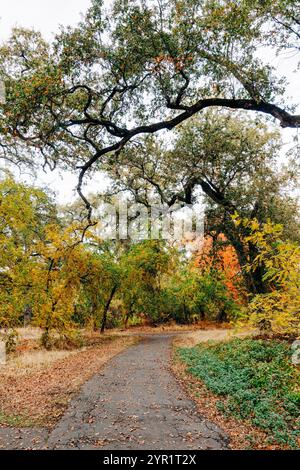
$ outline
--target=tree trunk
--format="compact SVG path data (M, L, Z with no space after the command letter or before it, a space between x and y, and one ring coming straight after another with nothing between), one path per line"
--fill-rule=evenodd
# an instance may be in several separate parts
M189 319L188 310L186 306L185 302L183 302L183 309L184 317L186 324L189 324Z
M242 270L242 274L244 279L247 291L253 296L259 294L267 293L269 291L267 282L265 282L263 278L265 271L263 266L258 267L255 271L246 271L243 267L247 265L249 262L252 263L258 254L256 247L252 244L248 244L247 248L241 240L241 239L248 234L243 234L232 225L229 230L224 230L224 233L234 248L237 255L238 260Z
M226 309L221 309L216 319L218 323L219 321L220 323L225 322L228 320L226 311L224 310Z
M132 312L132 305L130 305L129 309L125 316L124 327L126 330L128 326L129 317L130 319Z
M129 313L127 312L126 316L125 314L124 328L127 329L128 325L129 317Z
M103 333L105 329L106 325L107 318L107 314L112 300L114 296L117 289L117 285L115 285L112 290L110 294L109 298L105 306L102 319L100 333Z
M250 263L254 260L257 250L253 245L249 244L247 252L245 250L245 246L241 240L248 233L242 233L240 229L234 225L233 221L229 219L236 211L235 207L225 198L223 193L217 190L210 184L203 180L192 180L190 183L191 187L189 188L190 192L194 188L196 184L200 184L203 191L206 195L224 209L225 213L225 218L227 218L227 224L225 223L223 231L229 241L230 241L236 252L241 268L246 265L249 257ZM242 272L248 292L253 295L269 292L267 283L263 280L264 270L263 266L254 272L246 272L242 268ZM254 217L258 210L259 206L257 203L256 208L252 215Z
M205 320L205 312L202 310L200 310L200 320L203 321Z

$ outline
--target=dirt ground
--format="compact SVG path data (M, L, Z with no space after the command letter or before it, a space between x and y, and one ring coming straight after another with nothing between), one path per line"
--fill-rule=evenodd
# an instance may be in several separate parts
M94 346L72 351L53 351L31 350L18 355L0 367L0 426L53 426L64 412L71 398L79 389L82 384L100 370L106 362L125 348L138 340L133 337L113 337L107 336L98 340Z
M202 418L198 413L194 402L188 398L170 371L169 363L173 334L161 334L159 335L145 335L139 343L120 354L110 361L100 374L95 376L85 384L79 395L72 403L67 413L50 435L47 444L50 448L67 449L73 448L80 449L165 449L224 449L228 446L226 436L213 424Z
M56 403L58 413L62 413L58 401L52 398L61 386L73 376L74 388L79 386L69 368L68 377L63 371L68 363L73 364L72 368L81 370L81 380L85 382L56 426L50 430L43 426L37 427L10 427L0 428L0 447L8 449L100 449L225 449L228 445L227 437L216 425L203 418L198 411L195 402L188 397L170 370L170 360L173 340L176 333L161 334L145 334L141 341L117 354L99 371L99 360L93 361L91 355L86 356L80 355L80 361L73 353L60 361L54 362L56 371L62 374L61 382L56 379L52 382L53 366L49 366L52 373L45 371L37 378L37 386L41 387L39 398L49 396L49 389L51 382L53 396L42 406L46 411L44 416L53 416L52 404ZM17 399L18 391L24 387L20 377L15 377L15 387L14 410L21 406ZM118 341L128 342L128 338L120 337ZM134 333L129 340L137 341ZM91 377L86 382L87 374ZM94 368L97 363L98 372Z
M200 329L140 328L116 332L113 341L108 332L97 346L100 337L95 334L95 346L78 351L54 351L43 355L40 351L25 352L8 366L0 368L0 422L0 448L11 449L167 449L225 449L230 447L230 439L237 449L242 441L233 435L248 431L233 423L229 427L215 411L214 397L203 394L202 400L186 386L186 382L193 384L191 378L186 376L182 365L172 365L172 345L189 347L203 341L231 339L232 335L244 336L250 332L235 332L227 328L213 328L204 324ZM35 339L38 332L25 333L25 339Z

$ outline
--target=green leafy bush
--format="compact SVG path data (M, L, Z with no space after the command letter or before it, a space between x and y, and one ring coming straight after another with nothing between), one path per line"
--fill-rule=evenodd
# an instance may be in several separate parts
M77 349L83 347L85 343L82 333L79 330L73 329L57 333L57 332L53 331L45 331L41 338L41 343L44 348L48 350L56 349L61 350L68 350Z
M179 355L188 365L188 371L202 381L215 394L221 396L222 400L218 404L218 408L224 413L249 422L261 429L268 435L270 443L279 443L293 448L297 447L300 435L300 409L299 372L291 361L291 349L289 343L272 340L244 339L235 339L229 342L201 344L193 348L179 350Z
M224 276L222 272L215 270L209 270L202 272L198 269L192 269L190 265L182 269L174 272L168 281L162 293L159 305L159 310L161 318L173 319L179 323L192 323L200 320L225 321L233 320L239 316L240 307L233 297L226 285Z
M6 355L7 353L8 355L15 352L17 347L18 339L18 334L16 330L11 330L6 333L4 338L6 351Z

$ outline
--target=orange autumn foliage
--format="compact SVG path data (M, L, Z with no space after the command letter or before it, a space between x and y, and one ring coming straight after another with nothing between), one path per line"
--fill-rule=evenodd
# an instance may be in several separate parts
M213 236L206 236L200 250L198 252L195 257L195 266L201 269L213 268L222 272L225 278L225 283L228 289L232 294L233 298L236 300L240 299L241 295L241 275L240 277L241 268L234 249L227 241L226 237L221 233L214 244Z

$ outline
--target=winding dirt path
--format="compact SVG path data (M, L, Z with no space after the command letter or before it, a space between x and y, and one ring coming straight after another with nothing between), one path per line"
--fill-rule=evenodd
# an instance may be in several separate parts
M139 343L130 347L109 361L102 370L85 383L78 394L73 400L64 416L50 433L46 429L28 428L0 428L0 448L11 449L87 449L126 450L151 449L155 450L226 449L228 442L226 435L214 424L201 417L194 402L187 396L169 369L170 361L171 345L175 335L177 343L181 335L177 333L145 334ZM191 342L211 339L207 332L198 332L197 337L191 336ZM221 332L218 339L225 339L227 332ZM214 339L216 331L210 333Z
M67 412L50 435L47 441L48 448L65 449L135 449L223 449L227 447L227 437L213 424L208 422L198 414L194 403L186 396L169 369L172 334L159 335L145 335L139 344L129 348L111 360L100 373L96 375L84 385L79 394L72 402Z

